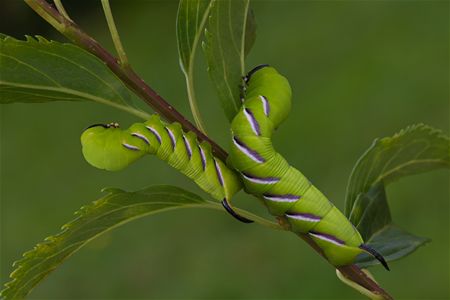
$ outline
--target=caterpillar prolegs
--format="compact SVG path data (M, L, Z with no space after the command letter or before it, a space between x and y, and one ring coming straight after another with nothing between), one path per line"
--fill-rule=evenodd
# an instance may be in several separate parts
M382 256L364 243L358 231L350 222L300 171L290 165L272 146L271 137L274 130L286 119L291 107L291 88L286 78L281 75L273 68L266 65L262 65L253 69L244 79L245 83L243 105L231 124L232 138L230 156L230 164L241 173L246 191L262 198L270 213L275 216L284 218L293 232L298 233L308 234L323 251L326 258L335 266L347 265L353 263L357 255L363 252L367 252L379 260L385 268L389 270L386 262Z
M222 204L228 212L241 221L248 223L253 222L234 212L229 203L232 196L242 188L241 183L235 172L231 170L219 159L213 156L210 145L206 142L199 142L193 132L183 133L180 123L164 124L157 115L153 115L146 123L137 123L125 130L120 129L118 123L102 124L95 124L86 129L81 136L82 150L85 159L92 165L98 168L113 171L121 170L146 154L153 154L165 161L170 165L195 181L198 186L218 200L222 200Z

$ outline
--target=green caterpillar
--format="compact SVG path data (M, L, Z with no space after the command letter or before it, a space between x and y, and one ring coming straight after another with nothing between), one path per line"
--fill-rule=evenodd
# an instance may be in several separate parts
M293 232L298 233L308 234L323 251L326 258L335 266L347 265L353 263L357 255L363 252L368 252L379 260L385 268L389 270L386 262L382 256L364 243L358 231L349 221L302 173L293 167L278 153L273 148L271 138L273 131L286 119L291 107L291 88L286 78L281 75L273 68L266 65L261 65L251 70L245 78L243 105L231 124L232 138L230 154L230 162L234 168L238 170L242 176L246 191L262 198L270 213L275 216L285 219Z
M153 115L146 123L137 123L125 130L120 129L118 123L102 124L96 124L89 127L84 131L81 137L82 151L87 162L98 168L113 171L121 170L146 154L154 154L185 175L195 181L198 186L216 199L221 200L227 211L240 221L247 222L251 221L235 213L228 202L242 187L240 180L236 173L228 168L224 162L213 156L210 145L206 142L199 143L194 132L183 133L180 123L164 124L157 115Z
M244 104L232 123L232 144L229 162L240 173L247 191L263 199L271 214L286 219L293 232L309 234L322 250L329 261L336 266L351 264L357 255L364 251L374 256L388 269L387 264L381 255L363 243L359 233L337 208L296 169L290 166L284 158L274 150L271 140L272 131L288 116L291 105L291 90L288 81L274 69L266 65L261 65L250 71L244 79L243 98ZM238 175L219 159L213 156L210 145L205 142L199 143L193 132L184 133L179 123L165 124L157 115L153 115L147 122L134 124L126 130L121 130L117 123L92 125L84 131L81 137L83 155L90 164L98 168L112 171L121 170L146 154L154 154L196 182L198 186L215 198L222 201L224 208L237 219L246 223L253 222L236 213L229 203L234 194L242 188Z

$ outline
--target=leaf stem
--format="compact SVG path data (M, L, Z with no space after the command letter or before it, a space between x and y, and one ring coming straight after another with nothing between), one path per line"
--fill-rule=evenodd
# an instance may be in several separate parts
M124 67L128 67L129 65L128 59L121 42L121 40L115 24L111 9L110 7L109 0L101 0L102 5L103 9L107 22L110 33L115 47L119 57L120 64Z
M71 21L73 20L69 17L69 16L64 7L61 1L62 0L54 0L54 3L58 11L67 19Z
M280 230L287 230L283 226L267 219L254 214L246 210L238 208L234 208L238 214L242 216L252 220L260 225L267 227L271 229ZM219 210L223 212L224 211L223 206L219 203L217 202L207 201L209 207L215 209Z
M215 156L223 160L227 159L227 153L217 144L196 127L168 103L155 91L151 87L147 85L141 77L135 73L131 67L124 68L119 64L117 59L112 55L95 40L84 32L77 24L65 18L47 2L44 0L24 0L32 9L62 34L75 44L101 59L110 69L114 73L138 96L164 118L170 122L176 122L180 123L185 131L191 131L195 133L199 139L208 142L212 147Z
M193 131L201 140L205 140L211 144L214 154L222 160L226 160L228 154L217 144L199 130L160 96L150 87L130 68L123 68L112 55L90 36L85 33L74 23L66 19L48 3L44 0L24 0L30 7L56 29L76 44L101 59L125 84L148 104L169 121L176 121L180 123L186 131ZM345 277L387 300L394 299L390 295L371 279L356 265L349 265L337 268ZM317 245L309 236L302 234L298 235L309 244L317 252L323 256L322 250ZM285 224L282 219L278 219L281 226Z
M191 66L189 70L188 74L186 74L186 82L188 97L189 102L191 111L192 114L196 125L204 134L207 134L206 128L205 126L199 110L197 102L195 93L195 89L193 75L193 67Z

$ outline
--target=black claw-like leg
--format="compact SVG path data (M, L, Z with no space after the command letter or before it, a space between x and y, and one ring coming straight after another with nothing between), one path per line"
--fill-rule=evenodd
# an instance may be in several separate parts
M240 221L244 223L252 223L255 222L242 216L235 212L230 205L226 198L225 197L222 201L222 204L226 211L235 218Z
M358 247L361 249L367 252L377 259L384 267L386 270L390 271L389 267L386 261L383 256L374 249L369 246L365 244L362 244Z

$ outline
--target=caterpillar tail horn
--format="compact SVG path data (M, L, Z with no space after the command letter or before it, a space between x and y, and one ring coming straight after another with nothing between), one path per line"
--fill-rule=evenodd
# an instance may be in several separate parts
M222 201L222 204L226 211L232 216L236 219L244 223L253 223L254 221L244 217L238 214L231 206L229 202L225 197Z
M374 257L375 258L381 263L386 270L390 271L390 269L386 261L383 256L374 249L371 247L365 244L362 244L358 247Z

